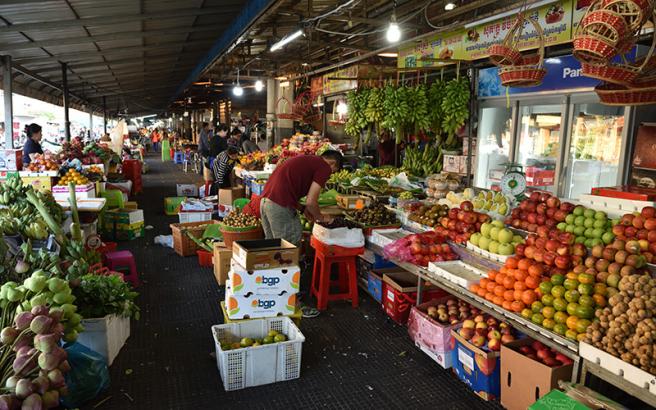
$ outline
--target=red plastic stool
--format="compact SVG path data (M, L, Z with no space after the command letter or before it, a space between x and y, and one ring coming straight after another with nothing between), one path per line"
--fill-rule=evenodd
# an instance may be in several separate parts
M317 309L321 311L326 309L329 301L342 300L346 300L351 299L352 308L358 307L358 293L356 263L356 256L364 252L364 248L346 248L324 244L312 237L310 243L315 250L315 255L311 288L311 294L317 298ZM338 278L334 281L330 279L332 266L338 264ZM337 286L340 293L330 293L331 286Z
M139 286L139 280L134 257L130 251L125 250L121 251L110 252L105 254L106 262L106 266L113 271L119 271L119 269L127 269L128 273L124 275L124 280L128 281L135 287Z

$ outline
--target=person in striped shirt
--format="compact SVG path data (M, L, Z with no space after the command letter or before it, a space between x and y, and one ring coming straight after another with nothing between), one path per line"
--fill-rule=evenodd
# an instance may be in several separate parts
M213 168L214 180L212 194L217 194L219 189L230 188L232 187L233 179L233 169L236 163L238 163L239 149L233 146L228 146L228 148L220 153L213 162Z

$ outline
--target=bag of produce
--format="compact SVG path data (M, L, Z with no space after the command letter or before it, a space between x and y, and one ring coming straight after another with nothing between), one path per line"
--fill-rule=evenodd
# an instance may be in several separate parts
M78 408L96 397L102 392L108 389L110 385L110 377L107 363L103 356L79 343L73 343L64 347L68 355L68 361L72 369L65 375L67 387L69 391L67 395L62 397L62 404L67 408Z

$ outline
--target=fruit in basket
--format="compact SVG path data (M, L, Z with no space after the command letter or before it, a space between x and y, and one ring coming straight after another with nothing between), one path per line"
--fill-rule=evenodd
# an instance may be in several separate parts
M238 210L233 210L222 220L223 224L231 227L238 228L257 227L260 223L258 218L251 215L245 214Z
M62 186L66 186L71 182L77 185L84 185L89 182L88 178L84 176L77 171L73 168L69 168L67 172L60 178L58 185Z
M480 230L482 224L490 220L490 216L474 211L464 209L470 209L471 204L466 201L462 203L460 208L453 208L449 209L446 216L439 218L439 226L435 226L435 231L443 235L448 236L450 240L459 243L464 243L468 241L472 234Z
M399 221L395 213L386 208L383 204L376 202L363 209L354 211L350 215L351 218L364 226L381 226L398 225Z
M446 242L446 238L444 236L432 231L428 231L420 234L415 234L407 236L385 246L384 252L387 259L397 259L405 262L409 262L421 266L427 266L429 262L439 262L457 259L457 256Z

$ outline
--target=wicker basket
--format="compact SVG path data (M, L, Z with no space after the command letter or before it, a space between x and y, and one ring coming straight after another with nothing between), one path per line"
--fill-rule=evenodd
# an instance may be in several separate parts
M635 81L639 73L639 68L626 64L597 65L583 62L581 64L582 71L580 72L585 76L598 79L610 83L627 86Z
M299 115L294 113L293 110L293 106L287 98L283 97L280 97L276 103L276 107L278 107L279 103L284 101L289 109L293 112L287 113L280 113L276 114L277 119L294 120L300 120L302 117Z
M188 232L195 237L199 238L203 235L205 228L209 224L219 224L220 221L212 220L210 221L204 221L196 222L171 224L170 226L172 233L174 244L174 249L177 254L184 257L189 256L196 255L196 251L200 249L196 243L187 236L186 232Z
M579 61L594 64L603 64L608 62L619 53L619 51L616 44L605 38L590 34L585 35L577 33L573 41L573 54Z
M495 65L499 66L508 65L514 65L519 63L522 57L521 53L517 49L504 44L494 44L488 48L488 52L490 61Z
M234 241L251 240L264 239L264 233L261 224L255 228L250 230L244 231L221 230L226 248L232 249L232 245Z
M521 56L519 60L520 64L514 65L502 65L499 69L499 75L501 80L501 84L508 87L529 87L536 86L541 84L546 74L544 67L544 39L543 30L536 20L529 18L525 18L521 12L504 40L504 45L511 41L515 44L519 43L525 23L528 22L534 26L539 41L539 45L537 53L532 53L525 56Z
M614 84L603 83L594 88L602 104L614 106L641 105L656 104L656 83L644 84L644 88L630 88Z
M501 84L508 87L530 87L537 86L541 84L546 74L546 69L542 68L538 68L534 65L528 65L526 66L504 66L499 69L499 75L501 79Z
M602 4L602 8L613 12L621 16L625 21L629 29L634 32L639 31L644 23L650 18L653 6L652 2L648 0L603 0Z
M617 46L622 43L630 32L627 24L624 18L620 15L610 10L600 9L602 10L596 10L584 16L580 23L582 35L595 35L606 39L608 43L611 43Z
M536 65L539 63L540 59L540 55L536 53L532 53L532 54L523 55L517 65Z

